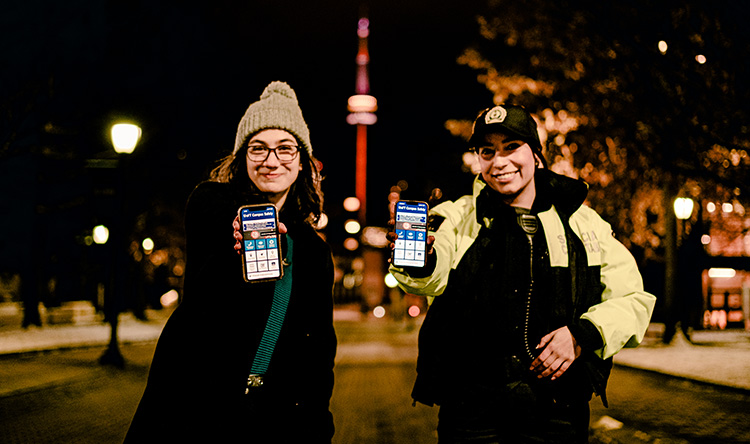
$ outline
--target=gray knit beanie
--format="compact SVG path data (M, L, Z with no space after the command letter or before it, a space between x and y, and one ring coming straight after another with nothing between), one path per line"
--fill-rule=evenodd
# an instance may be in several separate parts
M310 142L309 130L305 122L295 93L287 83L279 81L273 81L265 88L258 101L251 104L246 111L238 126L233 153L235 155L250 136L264 129L280 129L288 131L297 138L299 142L309 155L312 155L312 148Z

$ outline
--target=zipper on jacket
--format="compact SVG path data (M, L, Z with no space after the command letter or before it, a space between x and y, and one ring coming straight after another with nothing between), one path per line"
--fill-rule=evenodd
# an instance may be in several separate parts
M536 357L532 352L529 340L529 330L531 307L532 297L534 286L534 273L533 275L534 257L533 238L538 229L538 220L536 216L532 214L524 212L517 208L517 221L519 225L525 233L529 244L529 288L526 302L526 306L523 335L523 343L527 356L533 361Z

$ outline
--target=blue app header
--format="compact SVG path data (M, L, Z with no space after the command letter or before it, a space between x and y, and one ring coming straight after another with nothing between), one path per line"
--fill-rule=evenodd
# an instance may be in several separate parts
M426 224L427 220L427 205L421 202L417 203L411 203L399 201L396 208L396 222L407 222L421 224Z
M243 208L241 212L241 219L244 231L272 229L276 228L275 211L274 207L267 207L264 209L255 209Z

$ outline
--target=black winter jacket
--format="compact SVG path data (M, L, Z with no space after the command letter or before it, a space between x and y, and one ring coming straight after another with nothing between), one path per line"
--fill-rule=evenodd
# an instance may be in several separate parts
M538 397L545 397L566 403L590 399L593 392L600 394L606 406L606 383L612 364L611 359L603 360L593 354L593 350L601 346L601 338L593 325L578 318L591 307L601 301L602 287L599 266L588 266L584 245L571 229L567 221L585 199L587 189L584 183L539 170L537 174L537 196L532 213L546 211L553 202L565 227L570 267L550 267L546 245L540 224L534 243L534 289L531 300L527 342L533 352L541 337L560 327L567 326L577 332L576 337L594 334L591 346L557 381L538 381L528 370L531 360L524 343L525 321L530 275L528 239L516 221L516 211L499 200L496 192L486 187L477 200L477 221L492 220L491 227L483 226L475 241L451 273L444 293L436 298L429 309L419 335L418 375L412 394L414 400L429 405L455 401L475 401L495 403L513 403L509 390L521 381L529 383Z
M332 322L333 263L330 248L307 223L287 219L289 212L282 211L280 218L294 242L293 263L293 288L285 320L262 388L245 395L247 376L270 311L274 283L245 283L242 277L241 258L234 249L232 221L241 205L259 203L255 198L238 193L230 185L212 182L199 184L190 196L186 211L187 262L183 301L170 317L158 341L145 391L126 438L127 443L162 442L298 442L329 443L333 434L333 421L328 407L332 391L336 338Z

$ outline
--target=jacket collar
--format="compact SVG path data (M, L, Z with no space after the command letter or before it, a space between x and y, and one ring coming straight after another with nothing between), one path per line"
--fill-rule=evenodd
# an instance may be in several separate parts
M559 212L568 216L572 215L584 202L588 193L588 184L582 180L572 178L555 173L549 170L542 169L538 169L536 173L537 195L537 200L534 206L539 208L539 211L543 211L554 205Z
M537 213L545 211L554 205L559 213L570 216L584 203L588 192L588 184L582 180L572 178L558 174L546 169L537 169L535 173L535 182L537 189L536 198L531 212ZM473 184L473 198L475 207L477 211L477 220L481 225L485 217L493 218L492 214L497 212L489 208L496 207L496 203L502 203L500 199L495 199L495 194L488 187L480 174L475 177Z

